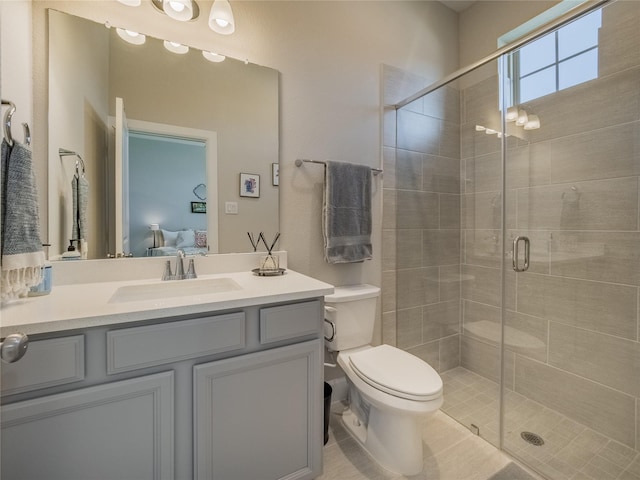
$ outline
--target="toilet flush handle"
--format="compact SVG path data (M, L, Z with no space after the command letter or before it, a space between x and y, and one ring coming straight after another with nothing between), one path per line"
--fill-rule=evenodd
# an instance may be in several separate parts
M324 330L325 334L324 337L326 341L331 342L334 340L336 333L336 327L335 323L325 318L324 320L325 324L325 326ZM329 337L328 334L328 327L330 327L331 328Z
M325 334L324 338L329 342L333 341L335 337L336 333L336 326L335 322L337 309L333 307L325 305L324 307L325 317L324 315L325 329L324 327Z

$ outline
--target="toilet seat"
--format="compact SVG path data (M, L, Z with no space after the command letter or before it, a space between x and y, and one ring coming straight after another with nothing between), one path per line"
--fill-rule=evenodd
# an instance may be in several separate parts
M366 383L377 389L400 398L417 401L428 401L441 397L443 385L440 377L436 371L428 364L412 354L388 345L381 345L354 353L349 356L349 363L355 373Z

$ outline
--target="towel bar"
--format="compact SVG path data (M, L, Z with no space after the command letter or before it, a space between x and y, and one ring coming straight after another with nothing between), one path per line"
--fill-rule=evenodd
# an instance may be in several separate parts
M326 165L326 162L324 161L305 159L296 159L295 164L298 167L302 166L303 162L319 164ZM375 168L371 168L372 173L375 175L382 174L383 170Z

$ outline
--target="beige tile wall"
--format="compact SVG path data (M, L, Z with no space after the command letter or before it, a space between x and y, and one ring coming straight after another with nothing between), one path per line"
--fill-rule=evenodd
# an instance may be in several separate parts
M452 88L445 88L400 110L396 117L392 108L385 108L384 125L384 155L383 284L383 341L407 350L423 359L440 372L459 366L460 361L460 320L461 316L460 293L460 150L459 127L460 111L459 92ZM390 66L384 66L384 97L387 106L407 97L427 85L426 80Z

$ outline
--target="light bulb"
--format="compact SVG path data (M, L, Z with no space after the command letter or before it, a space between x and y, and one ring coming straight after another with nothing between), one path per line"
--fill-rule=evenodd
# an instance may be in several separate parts
M213 52L207 51L203 51L202 54L204 58L211 62L218 63L224 61L226 57L222 55Z
M527 112L522 109L518 111L518 116L515 122L515 124L519 126L523 126L527 123L528 119Z
M188 52L189 51L189 47L180 43L165 40L163 43L165 48L169 51L173 53L180 54L184 54Z
M137 32L128 29L116 28L116 32L120 38L131 44L140 45L144 44L146 40L146 36Z
M176 12L181 12L185 9L185 5L182 3L175 1L169 1L169 4L172 9Z
M235 30L235 22L232 10L228 0L214 0L210 13L208 23L209 26L214 32L227 35L232 34Z
M518 112L517 107L513 106L512 107L508 107L505 119L508 122L514 122L517 120L518 116Z
M193 17L193 6L191 0L163 0L163 11L170 17L176 20L181 21L190 21Z
M538 116L533 114L528 116L528 121L525 123L523 128L526 130L530 130L539 129L540 127L540 121Z

